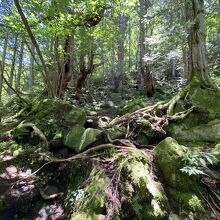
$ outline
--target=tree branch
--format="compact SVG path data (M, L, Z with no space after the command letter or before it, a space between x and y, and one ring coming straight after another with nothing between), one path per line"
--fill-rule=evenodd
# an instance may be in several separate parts
M50 86L52 89L51 83L48 79L48 75L49 76L45 61L41 52L38 44L28 23L28 22L22 10L20 5L19 0L14 0L14 2L18 12L19 13L24 26L33 44L36 49L38 55L42 64L43 69L43 73L42 74L45 81L48 85L50 89Z

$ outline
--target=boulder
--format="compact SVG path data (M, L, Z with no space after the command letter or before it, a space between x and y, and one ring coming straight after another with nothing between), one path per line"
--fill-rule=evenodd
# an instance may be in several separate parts
M78 153L82 151L89 145L96 141L97 136L101 133L101 131L97 129L89 128L86 129L81 125L78 124L71 128L71 129L67 134L65 138L64 144L70 148L74 150Z
M183 146L178 144L178 142L174 139L170 137L168 137L162 141L155 147L153 151L153 155L155 156L156 163L160 169L165 180L167 184L176 189L191 190L194 186L195 188L195 179L180 171L180 169L184 167L183 161L182 161L180 157L189 150L187 148Z
M220 163L220 144L216 144L212 151L212 153L218 160Z

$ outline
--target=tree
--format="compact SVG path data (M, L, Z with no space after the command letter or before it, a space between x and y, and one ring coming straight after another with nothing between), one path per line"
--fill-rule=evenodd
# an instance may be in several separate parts
M139 23L140 32L139 41L139 64L139 68L138 72L142 74L144 86L147 96L151 97L153 96L155 92L155 88L153 78L151 73L150 64L145 62L144 59L144 57L146 53L150 54L149 47L147 52L145 37L146 39L146 32L151 33L150 35L152 35L152 31L151 32L152 27L147 26L146 22L144 20L144 16L147 12L151 5L151 1L149 0L139 0L139 8L140 6L139 13L140 18Z
M0 102L2 98L2 92L3 82L3 78L5 66L6 54L7 48L9 37L9 31L7 28L5 35L3 50L2 56L2 60L1 64L2 66L1 70L3 71L0 71L1 72L0 75Z
M207 60L206 49L206 30L205 17L204 0L192 0L190 1L185 1L185 8L187 21L189 22L188 35L189 57L189 79L192 79L193 77L197 77L203 85L207 86L210 85Z

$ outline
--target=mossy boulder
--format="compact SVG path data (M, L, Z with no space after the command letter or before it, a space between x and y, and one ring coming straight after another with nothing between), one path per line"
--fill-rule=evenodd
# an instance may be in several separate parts
M172 198L177 209L177 210L181 208L182 210L180 214L183 219L206 220L210 219L205 208L205 207L202 197L192 192L173 191L171 193Z
M98 170L94 167L89 176L89 184L81 191L83 192L78 200L75 200L75 202L71 207L70 205L68 209L72 209L73 210L69 210L70 215L70 219L74 220L77 219L83 219L100 220L104 212L105 206L106 196L106 187L108 187L110 183L110 179L106 176L105 172L103 171ZM72 190L71 192L72 187L70 187L68 191L69 196L67 197L68 199L67 204L71 201ZM74 181L74 179L71 180Z
M82 151L83 150L89 145L96 141L97 136L101 133L101 131L97 129L89 128L85 129L82 125L78 124L72 128L67 134L65 138L64 144L77 152L77 153Z
M26 122L30 122L34 124L39 129L43 132L48 141L59 138L59 139L64 140L66 136L71 128L78 125L83 127L86 119L86 115L84 109L74 107L70 104L64 101L60 100L44 99L46 100L41 100L33 103L31 111L23 113L22 118ZM25 129L20 127L15 130L13 134L15 138L21 140L21 142L25 140L29 141L33 141L37 142L36 139L30 138L32 134L32 128ZM38 144L39 142L41 140L38 140Z
M191 97L191 102L195 108L202 110L208 114L209 120L214 120L212 119L220 118L220 110L219 112L220 106L220 102L216 101L220 99L220 92L219 90L211 89L207 89L209 88L204 89L200 87L201 88L196 88L196 89L191 91L195 91L194 92Z
M129 113L131 113L139 109L146 107L146 101L145 101L141 99L137 99L130 101L127 103L122 107L118 110L118 114L123 115Z
M188 120L184 121L180 124L175 124L170 126L169 130L169 134L174 137L178 140L185 141L192 141L196 142L197 141L216 142L220 141L220 119L216 119L208 122L208 123L197 125L198 123L194 120L193 119L192 121L192 116L190 116L192 122L188 123ZM192 123L194 121L194 125L193 127Z
M125 137L127 130L124 126L114 126L110 128L106 131L106 132L110 140L112 140L120 138Z
M104 220L105 218L104 219L103 215L98 214L90 212L91 213L80 212L79 213L75 213L77 214L73 216L70 220Z
M212 151L212 153L218 160L220 164L220 144L216 144Z
M142 151L138 150L134 150L126 159L121 161L121 163L124 163L123 174L126 178L121 184L123 194L126 198L126 202L130 203L130 210L131 216L135 216L141 219L160 219L168 216L168 200L161 184L153 174L151 170L150 162L146 155Z
M183 146L178 144L178 142L174 139L170 137L168 137L162 141L155 147L153 151L153 155L155 156L156 162L156 163L160 169L165 180L169 185L176 189L179 189L190 190L195 187L196 187L196 182L195 178L191 177L180 171L180 169L184 167L184 165L180 157L189 150L187 148Z

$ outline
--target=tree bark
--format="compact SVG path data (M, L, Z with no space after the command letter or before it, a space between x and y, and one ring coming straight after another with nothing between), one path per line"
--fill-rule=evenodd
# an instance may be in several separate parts
M14 40L14 43L13 54L11 68L10 72L9 79L8 81L11 87L7 87L9 88L7 90L9 95L12 95L13 92L11 88L13 86L13 82L15 67L16 58L17 48L17 42L18 38L17 33Z
M3 49L2 60L1 64L2 66L1 71L2 69L0 76L0 102L2 99L2 94L3 78L5 65L6 55L8 42L9 34L9 30L7 30L5 34L4 44Z
M14 0L15 5L19 14L21 18L25 28L32 42L35 47L37 53L40 59L43 69L42 75L45 83L46 83L48 94L49 97L54 97L55 95L53 90L52 89L51 83L48 79L49 74L48 73L47 67L39 46L30 27L28 23L27 19L24 14L22 10L20 5L19 0Z
M22 41L21 44L19 54L19 63L17 75L16 80L16 84L15 86L17 91L21 90L20 89L21 74L22 72L23 63L24 47L24 41Z
M29 70L28 85L28 90L31 91L33 86L34 80L34 68L35 52L35 48L33 44L32 43L31 49L32 53L31 51L30 60L30 66Z
M187 21L191 23L191 24L188 30L188 34L189 56L189 78L190 80L195 76L200 79L201 82L206 86L210 85L208 70L207 58L206 53L206 33L205 16L204 1L202 0L193 0L189 1L185 2L186 15Z
M125 46L124 44L126 31L127 21L127 16L122 13L120 13L117 20L119 29L119 36L117 40L118 52L118 59L117 68L117 72L114 72L114 75L113 80L114 78L113 86L112 90L115 92L118 92L123 89L123 83L125 76L125 59L124 61L125 53Z
M155 87L153 78L151 73L150 66L149 64L144 63L143 58L146 53L145 39L146 37L146 29L144 21L143 22L144 16L150 6L151 2L148 0L139 0L140 8L139 16L140 16L139 24L140 34L140 38L139 53L140 51L139 58L139 68L138 72L142 74L144 85L145 91L148 97L152 97L154 95L155 91Z
M88 76L88 75L92 74L97 67L101 65L102 65L102 63L96 64L94 64L94 51L93 46L91 46L91 50L88 56L87 66L86 67L85 55L83 54L80 55L80 75L77 81L76 85L76 89L79 93L81 91L85 83Z
M64 54L64 71L61 71L60 78L59 83L60 81L59 89L59 96L62 96L65 91L66 91L68 84L71 80L73 73L73 67L72 69L73 61L72 53L74 42L74 37L72 36L68 36L65 41Z

